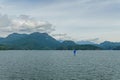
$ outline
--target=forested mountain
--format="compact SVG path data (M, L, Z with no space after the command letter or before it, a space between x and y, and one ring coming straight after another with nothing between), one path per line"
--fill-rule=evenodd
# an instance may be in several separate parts
M106 50L113 50L117 48L119 45L120 47L120 42L115 42L105 41L99 45L101 47Z
M61 42L55 39L46 33L45 33L33 32L35 33L27 34L22 34L14 33L9 35L5 38L0 38L0 50L57 50L55 49L60 50L71 50L75 49L80 50L120 50L120 43L118 42L112 42L106 41L100 44L81 44L83 45L78 44L73 41L69 40L66 40Z
M0 41L0 44L4 45L9 47L9 49L20 49L27 50L25 49L29 50L33 50L36 49L34 50L39 49L56 49L56 46L57 48L60 44L60 42L58 42L58 41L47 34L45 33L40 33L36 32L34 33L27 35L29 34L19 34L15 33L8 35L9 36Z

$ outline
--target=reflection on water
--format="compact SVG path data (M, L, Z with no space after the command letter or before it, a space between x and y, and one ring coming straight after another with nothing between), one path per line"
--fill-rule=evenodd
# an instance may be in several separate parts
M75 57L72 51L54 51L50 50L52 51L0 51L0 80L120 80L120 51L78 51Z

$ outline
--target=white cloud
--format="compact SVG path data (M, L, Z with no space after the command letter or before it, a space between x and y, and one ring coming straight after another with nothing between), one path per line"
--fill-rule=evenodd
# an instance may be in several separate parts
M51 36L53 36L55 39L60 40L71 40L76 41L76 39L75 39L69 35L67 34L69 33L52 33Z
M7 15L1 15L0 13L0 27L7 27L11 25L11 21L8 17Z
M20 15L20 16L15 18L11 18L6 15L0 15L0 30L5 33L6 32L7 33L11 33L15 32L20 33L26 33L39 32L43 32L50 33L55 30L53 26L53 25L46 21L36 20L26 15Z

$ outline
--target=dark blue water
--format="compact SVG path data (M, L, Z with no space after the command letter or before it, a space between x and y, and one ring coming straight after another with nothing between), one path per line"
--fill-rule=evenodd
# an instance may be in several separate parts
M120 80L120 51L77 51L76 57L75 55L74 57L73 51L56 51L52 50L46 51L41 51L37 50L39 51L0 51L0 80Z

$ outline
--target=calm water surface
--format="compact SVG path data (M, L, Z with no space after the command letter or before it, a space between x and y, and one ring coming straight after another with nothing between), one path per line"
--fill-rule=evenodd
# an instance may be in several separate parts
M120 80L120 51L77 51L77 55L75 56L74 56L72 51L51 51L53 50L47 51L41 51L37 50L39 51L0 51L0 80Z

